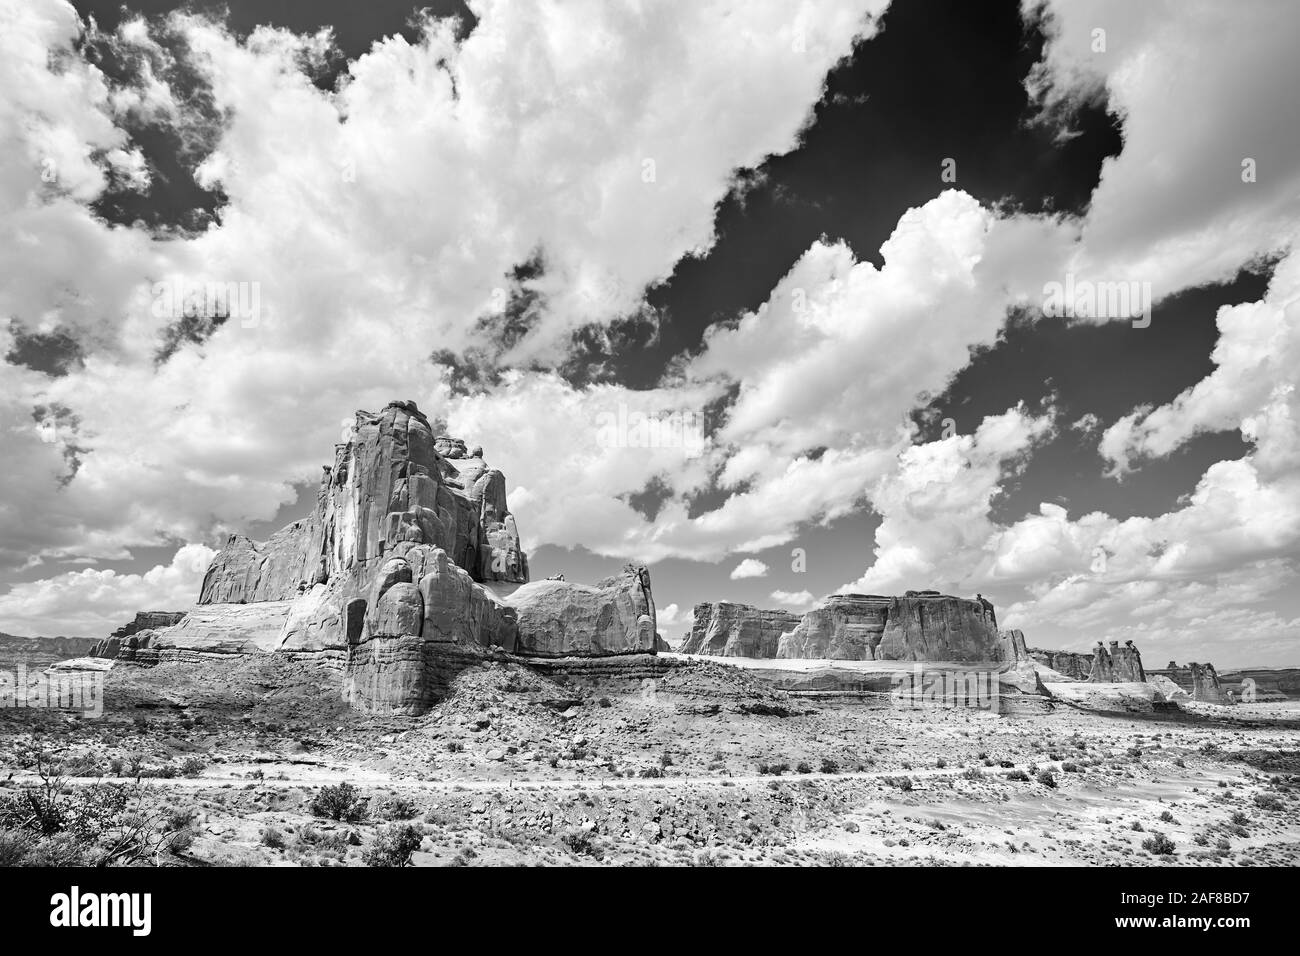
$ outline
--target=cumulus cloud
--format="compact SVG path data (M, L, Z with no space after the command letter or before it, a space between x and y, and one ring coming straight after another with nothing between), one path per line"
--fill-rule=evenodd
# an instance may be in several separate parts
M351 411L403 396L474 426L475 403L452 407L429 358L435 350L488 349L499 362L533 366L562 359L570 331L636 310L644 289L713 242L713 210L741 169L794 146L830 67L872 30L867 16L882 3L754 4L740 30L726 4L696 4L671 16L591 2L544 10L493 2L475 3L477 27L461 42L449 22L427 20L416 43L390 36L354 63L336 94L317 90L307 72L329 41L261 26L241 41L215 20L176 12L160 32L137 18L126 22L112 42L146 64L129 85L116 87L73 50L82 26L66 2L10 3L0 65L12 94L0 108L0 215L19 242L3 244L0 311L30 330L67 330L84 351L84 364L57 378L6 365L0 424L12 439L13 481L0 516L1 559L20 564L37 554L106 558L166 539L194 540L271 515L296 495L293 482L312 481ZM144 116L189 134L199 121L168 88L167 57L180 57L221 118L194 178L227 196L220 222L193 236L153 236L141 229L106 226L87 209L119 177L138 184L141 167L121 123ZM195 280L242 283L257 290L259 314L212 321L159 366L159 345L174 331L175 317L158 313L156 290ZM621 500L665 468L653 459L634 477L613 449L591 473L592 485L617 471L603 500L589 502L591 523L612 518L609 550L641 517ZM505 460L523 429L515 427L493 449L513 480L541 495L556 464L539 453L525 467ZM42 443L31 414L36 407L66 409L58 440ZM505 384L499 415L552 382L542 378ZM574 392L566 402L581 420L608 395ZM514 295L533 301L517 330L502 315ZM514 269L537 260L542 269L520 289ZM52 185L41 180L46 159L58 174ZM80 469L60 490L71 457Z
M202 545L187 545L178 549L169 564L157 566L141 574L120 574L112 570L84 569L33 582L17 584L0 597L0 621L6 631L27 635L102 637L131 620L138 610L184 610L193 605L198 595L204 574L216 552ZM49 629L51 622L58 622L57 633Z
M806 589L796 592L777 590L771 592L770 598L779 605L797 610L810 608L816 603L816 599L812 593Z
M730 580L738 580L752 578L760 578L766 576L769 570L767 564L757 559L745 558L730 573Z
M1300 65L1290 51L1300 24L1300 7L1283 0L1228 5L1167 0L1137 4L1117 0L1023 1L1026 12L1043 11L1049 39L1044 58L1030 78L1030 89L1054 118L1067 117L1070 106L1104 92L1111 110L1123 121L1123 152L1106 160L1081 231L1081 241L1068 270L1101 279L1149 281L1157 298L1209 282L1228 280L1250 259L1290 246L1300 217L1300 102L1288 92L1300 84ZM1242 181L1246 160L1254 161L1254 181ZM1104 31L1104 49L1098 50L1097 30Z
M980 577L987 562L983 548L996 527L988 514L1006 476L1022 464L1035 444L1052 434L1053 417L1050 413L1034 416L1019 407L984 419L974 432L910 447L898 456L894 468L879 479L870 494L873 506L883 519L876 531L875 561L861 577L840 590L891 594L912 588L938 588L962 592Z

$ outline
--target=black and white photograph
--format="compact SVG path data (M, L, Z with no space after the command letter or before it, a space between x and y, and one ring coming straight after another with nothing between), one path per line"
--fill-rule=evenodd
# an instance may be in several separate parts
M49 884L26 922L139 937L184 905L158 896L208 879L237 893L266 868L352 868L355 877L280 874L277 888L432 887L416 868L676 869L651 895L684 898L693 868L881 868L990 894L968 868L999 867L1029 910L1057 909L1036 869L1109 871L1121 884L1068 903L1108 926L1189 928L1238 947L1252 928L1247 878L1300 863L1300 3L1287 0L684 0L0 0L0 880Z

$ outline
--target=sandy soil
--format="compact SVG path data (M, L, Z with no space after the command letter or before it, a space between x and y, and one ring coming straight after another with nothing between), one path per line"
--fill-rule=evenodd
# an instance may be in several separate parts
M95 719L35 710L0 710L0 783L11 789L31 783L35 750L52 752L85 783L143 772L156 800L196 812L194 840L177 864L358 865L382 824L405 819L424 832L416 865L540 864L545 865L848 865L876 863L939 865L1271 865L1300 863L1300 701L1227 708L1190 704L1179 715L1099 714L1061 705L1048 714L1007 716L960 710L906 710L815 702L770 691L722 663L685 668L650 686L556 680L514 664L489 663L462 674L449 698L422 718L372 718L350 712L337 697L338 674L314 665L257 658L226 662L141 668L119 665L107 677L105 715ZM366 808L357 823L322 819L309 808L321 787L345 780L358 787Z

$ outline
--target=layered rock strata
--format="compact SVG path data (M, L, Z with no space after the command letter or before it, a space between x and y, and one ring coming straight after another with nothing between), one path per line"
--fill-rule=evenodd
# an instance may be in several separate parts
M931 661L1013 661L1024 648L1023 633L999 632L987 602L959 598L932 591L910 591L902 596L837 594L799 617L784 611L766 611L730 602L696 605L693 629L682 649L683 653L729 656L792 659Z

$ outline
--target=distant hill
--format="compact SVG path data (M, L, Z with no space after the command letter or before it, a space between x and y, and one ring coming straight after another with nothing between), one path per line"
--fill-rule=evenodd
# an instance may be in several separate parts
M19 636L0 632L0 661L11 661L24 660L44 663L87 655L96 642L93 638L67 637L35 637Z

